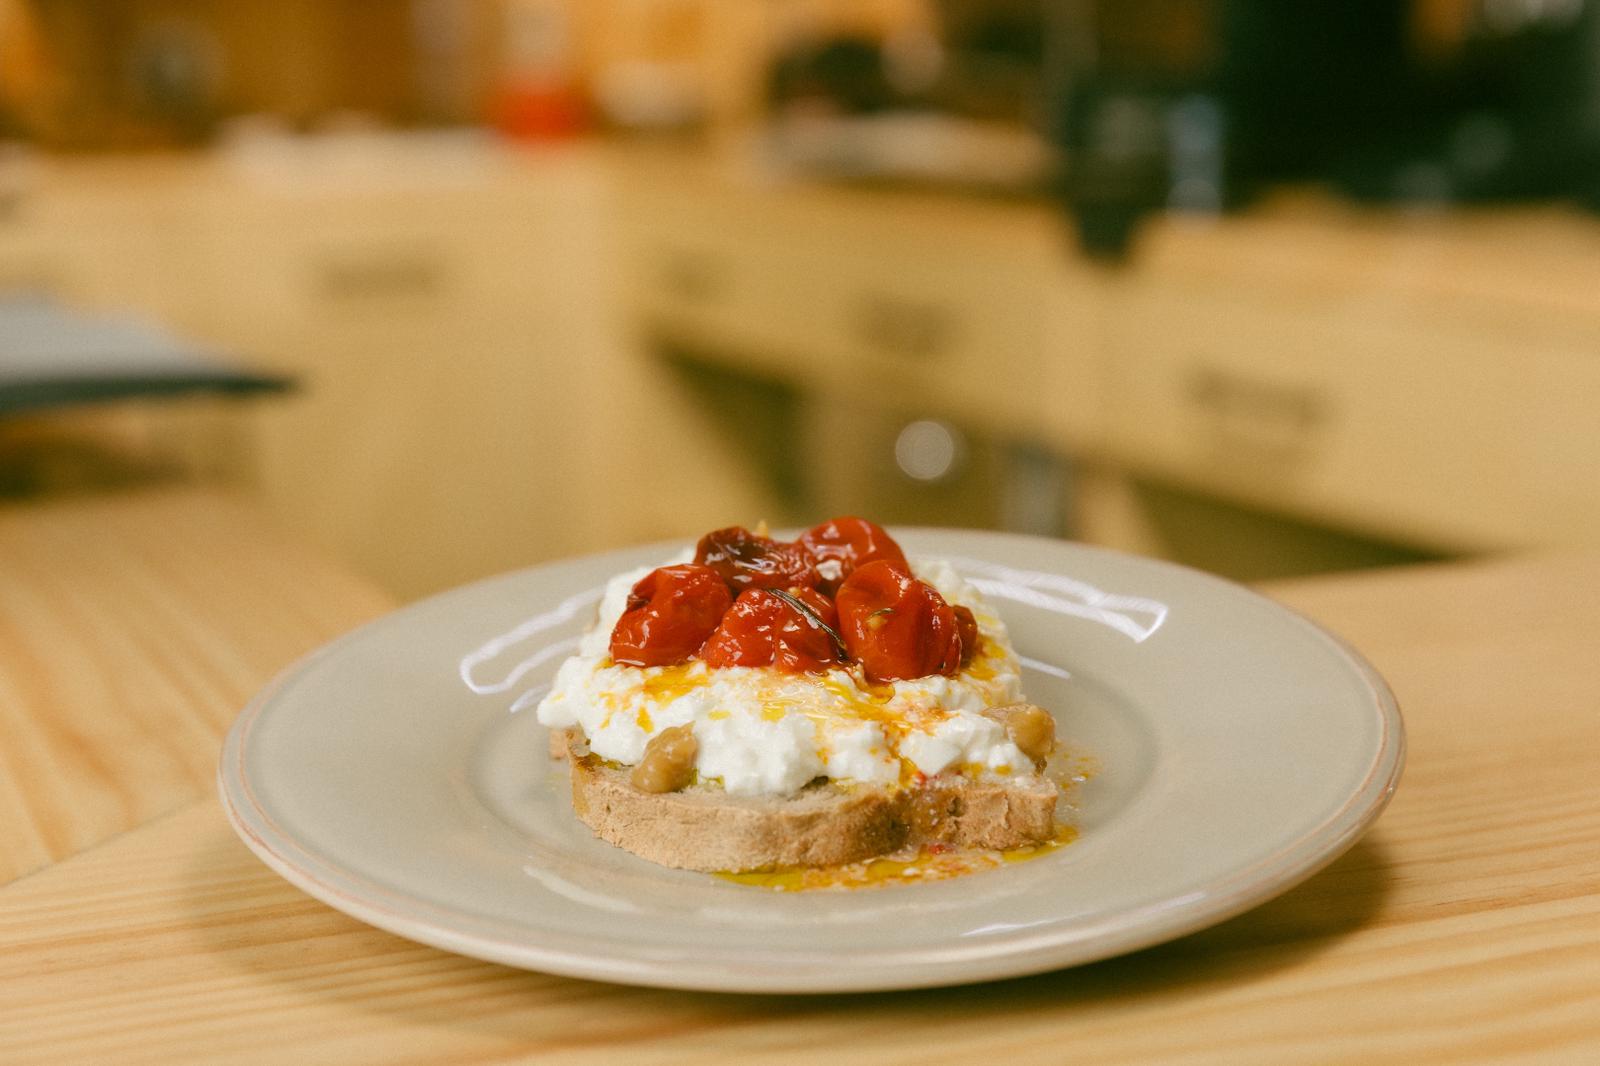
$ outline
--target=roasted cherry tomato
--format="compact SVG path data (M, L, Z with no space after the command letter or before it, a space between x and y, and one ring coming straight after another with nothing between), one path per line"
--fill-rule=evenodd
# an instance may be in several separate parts
M743 666L768 666L785 673L820 672L842 661L843 653L837 633L837 615L830 601L811 589L798 589L792 592L749 588L740 594L699 654L712 667Z
M717 627L732 604L732 596L719 573L705 566L687 564L657 568L633 586L627 605L611 634L610 653L614 662L637 666L660 666L681 663L693 656Z
M978 652L980 636L975 617L970 609L962 605L957 604L952 606L961 640L961 650L960 665L964 668L970 665Z
M808 552L798 544L778 541L758 535L743 527L736 526L714 531L700 539L694 562L714 569L736 593L748 588L786 589L815 587L818 579L815 567Z
M904 569L910 569L901 548L885 530L872 522L853 516L841 516L814 527L799 538L799 542L809 553L815 562L820 579L818 588L831 595L855 569L872 561L887 560Z
M869 681L907 680L934 674L954 675L960 670L962 650L960 630L956 614L934 587L911 576L907 570L883 559L857 568L839 589L836 599L841 634L851 657L861 662Z

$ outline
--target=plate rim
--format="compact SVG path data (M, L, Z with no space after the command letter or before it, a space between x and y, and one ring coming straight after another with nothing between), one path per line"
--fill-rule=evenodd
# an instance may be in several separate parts
M365 923L419 943L490 962L564 976L669 989L741 993L818 994L936 987L1022 976L1087 963L1162 943L1225 921L1304 882L1348 851L1387 807L1403 773L1407 746L1402 714L1391 687L1370 662L1345 639L1299 611L1245 585L1183 565L1072 541L993 531L896 526L896 533L1003 539L1113 558L1136 566L1169 569L1287 615L1311 638L1323 641L1365 687L1380 728L1365 775L1344 801L1313 827L1257 861L1231 871L1181 900L1164 899L1083 922L972 943L920 945L862 958L826 950L781 952L781 959L720 949L687 959L678 951L597 954L575 938L546 935L538 941L486 932L491 923L415 895L407 895L341 868L301 845L257 800L244 764L251 727L288 683L389 619L465 591L569 564L682 548L682 541L663 541L590 555L569 557L481 579L389 611L303 655L275 675L239 713L226 736L217 766L218 794L228 823L253 854L279 876L314 898Z

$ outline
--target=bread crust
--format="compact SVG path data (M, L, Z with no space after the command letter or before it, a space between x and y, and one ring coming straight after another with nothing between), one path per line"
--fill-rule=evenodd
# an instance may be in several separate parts
M715 787L697 786L671 793L645 793L631 785L627 771L610 767L586 751L577 730L552 735L552 754L565 754L570 765L573 806L579 818L604 840L660 865L691 870L740 872L786 866L822 866L853 862L895 851L909 844L942 843L961 847L1008 849L1052 840L1058 789L1051 781L1032 775L1003 784L981 783L961 778L935 778L918 787L842 785L821 779L789 797L734 797Z

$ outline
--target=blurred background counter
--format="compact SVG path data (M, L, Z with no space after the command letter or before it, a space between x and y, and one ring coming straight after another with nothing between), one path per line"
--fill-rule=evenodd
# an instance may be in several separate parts
M510 566L632 535L609 521L601 464L613 454L623 400L615 387L619 321L602 309L602 184L595 154L580 147L527 159L471 140L379 137L289 146L287 152L145 160L86 158L60 163L8 224L26 255L0 257L0 272L81 307L142 309L189 336L301 382L293 397L244 409L253 460L241 486L263 495L286 524L339 552L401 593L416 594Z
M44 292L74 308L140 312L182 335L300 383L294 394L229 409L229 458L203 473L261 496L281 519L404 597L561 555L743 523L805 524L847 510L895 523L985 526L1083 538L1253 579L1438 556L1600 543L1600 218L1569 201L1536 194L1468 206L1406 169L1404 201L1362 203L1335 179L1256 182L1245 199L1199 180L1208 158L1177 125L1163 187L1138 167L1106 176L1102 146L1062 135L1079 184L1065 194L1035 81L1053 37L1039 4L415 2L263 5L0 0L0 104L14 141L0 152L0 291ZM1174 32L1204 26L1206 3L1177 3L1145 14ZM1436 35L1462 31L1445 16L1479 4L1414 5ZM1183 85L1169 114L1207 118ZM140 418L182 421L178 405L145 405Z
M1072 534L1250 577L1427 555L1592 542L1600 528L1600 309L1600 222L1570 208L1524 207L1455 214L1358 208L1318 192L1290 190L1228 220L1171 216L1150 225L1132 262L1108 266L1074 255L1055 205L768 181L725 165L682 159L625 167L621 202L635 267L632 309L664 351L687 352L732 372L791 385L809 443L798 464L826 454L830 462L777 479L862 508L886 500L928 522L963 513L973 522ZM937 420L955 441L948 469L907 449L940 450L926 420Z

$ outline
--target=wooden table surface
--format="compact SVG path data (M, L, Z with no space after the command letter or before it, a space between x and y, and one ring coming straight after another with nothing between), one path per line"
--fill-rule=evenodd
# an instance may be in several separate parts
M749 997L636 989L541 975L461 958L373 930L303 895L265 868L232 835L213 796L212 765L225 727L252 690L302 652L391 606L376 590L272 531L249 505L198 493L0 508L0 1060L7 1063L374 1062L774 1063L1349 1062L1600 1062L1600 662L1600 554L1338 575L1266 590L1344 635L1374 661L1396 689L1410 730L1409 767L1391 807L1355 849L1298 889L1208 931L1125 957L1037 977L953 989L867 996Z

